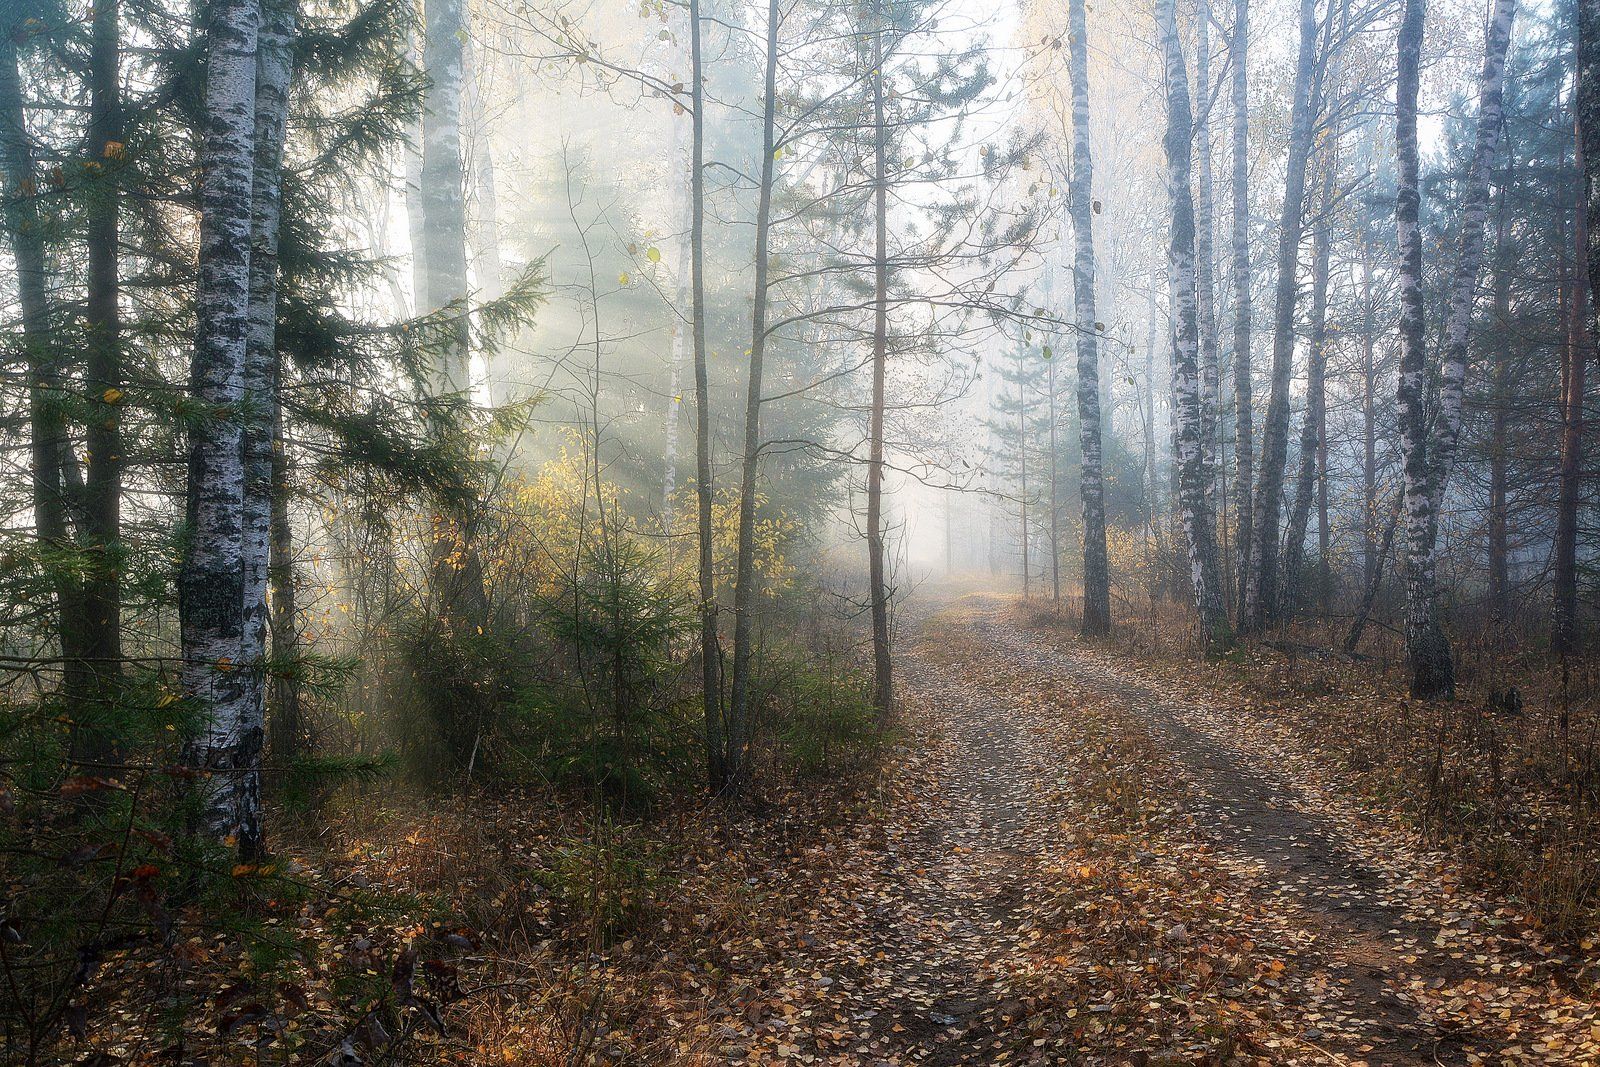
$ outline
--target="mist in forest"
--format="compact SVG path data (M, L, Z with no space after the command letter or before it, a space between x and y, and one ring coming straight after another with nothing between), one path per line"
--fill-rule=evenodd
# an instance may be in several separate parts
M1600 246L1600 0L200 0L0 0L0 1059L24 1064L203 1063L1368 1063L1596 1062L1600 783L1600 563L1594 445Z

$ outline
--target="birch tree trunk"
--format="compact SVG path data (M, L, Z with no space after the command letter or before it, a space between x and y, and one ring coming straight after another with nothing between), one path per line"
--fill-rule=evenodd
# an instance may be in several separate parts
M690 236L691 322L696 408L696 445L697 563L701 626L701 662L704 740L709 789L714 793L723 789L728 779L727 757L722 702L722 681L714 569L713 490L710 448L712 411L710 407L705 324L704 246L704 111L701 0L688 0L691 65Z
M208 774L202 785L200 829L219 841L233 836L240 826L241 806L257 770L250 742L251 665L247 662L243 512L245 478L242 443L243 378L248 352L255 88L260 10L258 0L222 0L210 9L201 165L199 277L196 296L197 333L191 370L191 393L203 413L190 430L187 505L190 542L179 572L183 687L200 714L200 732L187 746L186 763Z
M1187 78L1172 0L1157 0L1156 13L1164 56L1167 121L1164 139L1167 185L1170 209L1169 286L1173 301L1172 371L1174 404L1174 446L1179 492L1177 504L1188 548L1191 582L1202 635L1209 652L1224 651L1233 641L1220 586L1220 572L1215 531L1206 492L1211 476L1205 463L1199 373L1199 343L1196 298L1194 212L1190 173L1192 117Z
M1504 68L1516 0L1495 0L1487 32L1479 88L1479 115L1471 167L1462 192L1460 247L1451 277L1441 357L1440 381L1432 434L1425 408L1427 379L1421 275L1420 193L1417 183L1416 97L1419 59L1425 16L1425 0L1406 0L1399 42L1396 153L1400 169L1396 216L1401 255L1400 271L1402 360L1397 393L1404 465L1407 572L1406 642L1413 697L1421 699L1452 697L1455 686L1453 656L1437 612L1436 557L1439 516L1460 432L1472 306L1485 240L1489 177L1502 133Z
M1095 252L1093 239L1092 164L1089 135L1090 111L1088 85L1085 0L1069 0L1069 50L1072 109L1071 174L1069 184L1070 209L1074 235L1074 313L1076 332L1081 465L1080 482L1083 525L1083 567L1084 601L1081 632L1088 637L1109 633L1111 624L1104 493L1102 423L1095 282Z
M1205 108L1196 126L1194 144L1196 169L1195 192L1196 207L1197 305L1200 340L1200 376L1202 397L1203 441L1208 465L1214 473L1218 471L1220 366L1215 283L1215 239L1211 118L1210 30L1211 8L1209 0L1198 0L1195 13L1196 57L1196 95ZM1214 516L1218 507L1216 477L1207 492Z
M1248 174L1248 102L1249 0L1236 0L1232 39L1231 220L1231 262L1233 297L1233 401L1235 421L1235 471L1232 494L1235 517L1234 551L1236 562L1236 588L1234 592L1237 616L1242 620L1246 584L1251 562L1254 463L1253 370L1251 353L1252 309L1249 234L1250 216Z
M1270 393L1262 430L1261 452L1253 498L1252 539L1240 629L1253 633L1264 626L1277 602L1279 572L1278 559L1284 476L1287 459L1290 406L1289 390L1293 367L1299 246L1303 228L1306 174L1311 142L1317 30L1315 0L1300 0L1299 47L1294 84L1283 202L1279 226Z
M249 329L246 360L242 376L244 485L242 506L243 624L244 630L242 663L250 675L242 738L245 764L258 768L266 724L267 593L274 486L274 449L280 420L276 336L278 301L278 239L281 210L281 177L290 85L295 14L291 0L263 0L257 52L254 115L254 162L249 273ZM241 786L238 838L241 855L251 859L263 851L258 773L247 773Z
M876 25L873 34L873 73L871 79L873 130L874 271L874 319L872 353L871 409L869 416L869 455L867 485L867 531L874 662L874 706L880 721L887 721L893 711L893 693L885 537L882 507L884 469L884 430L887 359L889 266L887 238L887 206L888 182L885 157L888 136L882 66L884 57L883 40L887 20L880 6L875 6Z
M776 75L780 18L778 0L769 0L767 14L761 164L755 225L754 294L752 317L752 337L748 375L738 520L734 613L735 617L733 665L728 722L726 787L735 794L746 779L749 736L749 684L753 652L753 616L756 600L754 559L756 483L760 446L760 422L763 363L767 340L768 262L775 142Z

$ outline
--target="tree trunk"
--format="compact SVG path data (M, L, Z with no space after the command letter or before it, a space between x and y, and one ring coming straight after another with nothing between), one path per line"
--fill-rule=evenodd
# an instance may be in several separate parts
M1378 544L1377 425L1376 420L1377 372L1375 357L1376 311L1372 282L1376 266L1371 236L1374 221L1370 198L1366 202L1360 240L1362 276L1361 343L1362 483L1363 587L1371 587L1375 581L1379 565ZM1367 185L1371 185L1372 171L1369 163Z
M887 172L885 156L888 133L885 115L885 98L882 72L884 17L879 9L873 35L872 107L874 148L873 181L875 236L874 241L874 322L872 352L872 374L867 491L867 531L874 662L874 705L880 721L887 721L893 710L892 662L890 653L889 596L886 573L885 536L882 508L884 465L884 430L888 324Z
M1397 392L1405 473L1407 577L1406 641L1413 696L1422 700L1453 696L1455 684L1451 647L1438 618L1436 576L1438 518L1460 431L1472 306L1484 243L1489 176L1502 132L1504 67L1516 0L1495 0L1485 43L1485 56L1479 84L1480 108L1473 158L1462 196L1462 226L1457 261L1450 280L1436 412L1431 433L1425 408L1427 375L1421 273L1420 194L1417 184L1416 85L1426 0L1407 0L1399 44L1399 94L1397 98L1397 156L1400 171L1396 215L1401 250L1402 362Z
M1491 419L1489 453L1488 563L1488 596L1491 622L1497 631L1509 620L1510 608L1508 501L1508 441L1510 397L1510 367L1513 356L1510 316L1510 295L1512 275L1516 260L1515 249L1507 238L1507 190L1511 183L1510 167L1501 189L1494 267L1493 302L1493 325L1496 332L1491 385ZM1557 549L1557 566L1559 574L1559 543Z
M121 660L120 504L123 461L120 428L120 406L123 386L119 300L119 207L125 142L120 91L120 5L108 3L93 6L90 57L91 107L87 146L100 181L85 205L87 268L86 319L86 387L92 413L86 424L82 543L88 554L81 606L81 652L92 689L83 697L101 708L111 703ZM90 740L90 749L100 755L114 750L114 738Z
M281 210L282 160L288 110L295 15L291 0L264 0L258 41L254 113L254 161L249 282L249 332L246 361L242 377L244 470L242 556L244 572L244 630L242 663L250 675L243 738L248 763L258 765L265 734L267 595L273 505L275 425L281 417L275 388L278 383L276 329L278 302L278 239ZM263 851L258 777L248 776L240 797L239 847L242 855L251 859Z
M1578 26L1576 35L1577 63L1575 115L1581 147L1582 209L1585 219L1587 272L1590 289L1588 326L1592 337L1597 335L1595 315L1600 306L1600 0L1576 0Z
M1313 85L1316 75L1316 27L1315 0L1300 0L1299 49L1294 83L1284 196L1279 226L1270 393L1262 430L1261 452L1253 497L1252 542L1241 627L1250 633L1262 629L1277 603L1279 574L1279 541L1284 477L1287 458L1291 375L1293 368L1299 246L1303 228L1306 174L1314 115Z
M1200 341L1200 374L1202 400L1203 442L1209 468L1215 473L1219 471L1219 402L1220 382L1219 349L1215 283L1213 160L1211 133L1210 0L1198 0L1195 12L1196 60L1196 97L1205 106L1195 129L1194 147L1197 172L1195 183L1197 306ZM1217 513L1217 480L1215 476L1207 494L1213 513Z
M1060 527L1058 418L1056 363L1052 353L1047 365L1047 415L1049 462L1049 539L1051 559L1052 602L1059 604L1061 597L1060 564Z
M1072 99L1072 150L1069 194L1074 236L1074 314L1076 329L1081 470L1080 485L1082 505L1084 606L1080 631L1088 637L1109 633L1111 623L1104 492L1098 339L1100 328L1096 315L1095 256L1092 227L1092 160L1090 146L1085 0L1069 0L1069 52Z
M29 416L31 497L36 534L41 545L57 552L69 548L67 505L62 480L63 457L68 445L65 423L60 413L61 387L53 346L52 318L35 161L22 94L19 47L31 35L28 27L8 21L0 27L0 151L5 171L5 228L15 261L17 294L26 359ZM67 568L57 566L53 574L67 693L82 691L79 591ZM75 749L92 749L98 746L74 744Z
M1018 445L1020 480L1019 507L1020 519L1020 544L1022 576L1024 580L1024 600L1031 598L1031 571L1029 551L1028 487L1027 476L1027 419L1026 388L1023 375L1024 353L1019 348L1018 357Z
M1306 400L1299 444L1299 462L1294 500L1289 520L1283 565L1282 596L1276 612L1287 619L1300 603L1304 564L1304 552L1314 494L1318 492L1319 463L1324 455L1326 333L1331 245L1332 214L1337 172L1337 132L1333 131L1327 144L1328 158L1324 161L1316 227L1313 236L1312 303L1307 362Z
M423 55L428 85L423 97L420 207L419 314L433 314L457 304L449 314L448 339L438 357L436 389L443 395L471 400L469 321L464 306L468 281L466 184L461 135L465 50L467 33L463 0L424 0L426 31ZM481 564L473 544L474 509L470 505L462 512L448 517L435 542L432 592L438 603L437 613L456 634L468 634L486 623Z
M705 322L704 245L704 111L701 0L688 0L691 67L690 237L691 323L696 409L697 567L701 625L700 649L705 753L709 788L714 794L726 786L728 774L722 706L721 656L719 645L714 563L713 492L710 444L711 427Z
M1243 620L1246 584L1251 565L1254 466L1253 371L1251 352L1252 308L1249 233L1250 216L1248 174L1248 76L1249 0L1235 0L1235 23L1232 36L1233 67L1231 84L1232 126L1231 182L1232 188L1231 229L1231 260L1233 295L1233 379L1235 427L1235 472L1232 495L1235 518L1234 550L1236 562L1235 599L1237 618Z
M269 741L274 760L281 765L302 754L305 746L305 724L299 675L290 662L299 656L301 628L294 572L294 541L289 506L292 467L284 434L282 402L283 358L274 358L270 536L268 576L272 605L271 628L272 652L280 670L273 680L269 728Z
M1577 548L1581 497L1582 455L1586 368L1590 351L1585 278L1589 275L1586 206L1580 202L1575 213L1574 269L1568 297L1567 338L1563 350L1561 382L1561 436L1557 517L1554 551L1552 649L1563 655L1577 651ZM1576 146L1580 173L1584 172L1584 144L1580 131Z
M760 447L760 421L763 363L767 340L766 324L769 280L768 250L774 173L776 80L778 58L779 0L769 0L767 14L761 163L755 233L754 288L750 358L748 374L738 524L734 614L735 618L733 668L728 725L727 788L736 794L746 777L750 729L749 686L753 649L753 617L756 601L755 578L755 525L756 481Z
M251 665L246 662L243 508L245 478L239 410L248 348L256 58L260 11L256 0L221 0L211 10L201 159L199 277L196 296L197 330L191 373L191 393L205 414L190 430L187 506L190 542L179 573L183 686L199 712L200 732L187 746L186 763L206 773L199 828L221 842L240 828L241 800L250 793L257 770L248 736Z
M463 42L463 97L467 120L472 124L471 157L471 177L476 209L469 230L474 283L479 303L496 301L504 295L504 275L499 243L498 206L494 160L487 108L480 87L480 73L476 68L476 57L470 41ZM483 380L490 405L497 406L508 400L508 383L498 380L495 369L484 365Z
M1178 469L1179 494L1178 505L1188 549L1191 580L1200 626L1208 651L1215 653L1225 650L1232 640L1219 580L1220 571L1213 520L1206 495L1212 472L1206 470L1199 376L1199 344L1195 284L1194 208L1190 179L1192 113L1173 0L1158 0L1156 11L1164 55L1167 119L1164 141L1170 213L1169 285L1173 298L1172 376L1173 380L1175 459Z

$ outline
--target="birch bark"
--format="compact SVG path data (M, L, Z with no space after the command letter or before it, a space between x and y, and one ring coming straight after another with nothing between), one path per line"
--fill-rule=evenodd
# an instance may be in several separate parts
M278 303L278 251L281 210L282 163L292 68L292 41L296 16L291 0L263 0L256 61L247 356L241 377L244 481L242 506L243 644L241 663L248 672L248 689L241 743L246 770L242 772L238 834L240 854L251 859L263 851L260 805L259 770L266 720L267 594L274 484L274 451L279 414L276 331Z
M1250 570L1253 527L1254 434L1253 419L1253 369L1251 353L1252 309L1249 237L1250 214L1248 178L1248 88L1249 0L1236 0L1231 46L1233 63L1231 85L1232 122L1231 137L1231 263L1233 298L1233 401L1235 421L1235 471L1232 496L1236 523L1234 541L1236 573L1235 603L1238 617L1242 618L1247 577Z
M1479 112L1473 156L1461 199L1462 222L1458 255L1450 279L1436 406L1431 434L1425 408L1427 379L1422 291L1416 117L1418 69L1425 17L1425 0L1406 0L1399 41L1397 104L1397 157L1400 171L1396 215L1401 254L1400 274L1402 359L1397 391L1404 472L1407 578L1406 642L1412 695L1422 700L1452 696L1456 684L1451 646L1438 617L1436 573L1439 516L1461 427L1471 313L1485 242L1489 178L1502 134L1504 71L1516 0L1495 0L1486 34L1484 59L1479 78Z
M1069 51L1072 109L1071 175L1069 185L1070 209L1074 235L1074 305L1076 332L1081 465L1080 486L1084 529L1083 552L1084 605L1080 631L1087 636L1102 635L1110 631L1111 623L1104 492L1102 421L1095 281L1096 266L1093 236L1092 173L1085 0L1069 0Z
M190 392L202 411L190 429L187 506L190 541L179 574L183 687L200 712L200 732L187 746L186 763L210 775L201 788L200 829L220 841L236 834L249 773L250 667L246 660L243 507L245 477L242 444L243 378L248 351L255 90L260 9L257 0L222 0L212 7L207 32L208 57L201 158L199 279L196 296L197 332L192 362Z
M1172 0L1157 0L1156 13L1163 49L1166 87L1167 121L1164 142L1167 186L1170 209L1169 284L1173 302L1172 361L1175 461L1178 468L1178 505L1188 549L1190 575L1201 631L1209 652L1225 651L1232 639L1222 596L1215 530L1207 496L1210 474L1205 464L1199 373L1199 343L1196 298L1194 211L1191 185L1192 117L1187 78Z

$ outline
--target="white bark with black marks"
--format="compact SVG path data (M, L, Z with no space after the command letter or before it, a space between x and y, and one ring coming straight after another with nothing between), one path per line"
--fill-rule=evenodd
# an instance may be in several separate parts
M1069 207L1074 231L1074 313L1076 330L1081 467L1080 484L1084 528L1083 547L1084 604L1081 629L1086 636L1108 633L1111 623L1104 492L1102 422L1095 282L1095 252L1093 238L1092 163L1089 135L1090 111L1088 85L1085 0L1069 0L1069 52L1072 113L1071 172L1069 184Z
M189 539L179 574L183 689L199 711L200 730L186 748L186 763L208 774L201 782L200 830L220 841L237 833L241 797L253 768L245 762L251 686L245 637L243 511L245 477L242 444L243 379L248 347L256 70L260 9L257 0L221 0L209 9L203 136L200 155L200 243L196 302L197 332L192 362L190 392L199 412L190 426L187 506Z
M1173 304L1172 357L1174 448L1178 487L1177 507L1187 543L1191 581L1201 632L1209 652L1225 651L1232 639L1220 584L1220 570L1213 518L1206 495L1212 474L1206 467L1202 420L1195 266L1195 233L1191 170L1192 110L1173 0L1158 0L1156 11L1164 58L1167 122L1164 140L1167 188L1170 209L1169 288Z
M257 52L253 197L251 226L249 332L246 362L242 378L244 451L243 544L242 548L244 635L243 663L249 672L249 692L242 741L248 768L242 775L238 837L241 854L252 858L262 852L259 769L266 715L267 594L274 484L274 452L279 414L276 331L278 306L278 250L281 213L282 166L292 69L292 44L296 15L292 0L264 0Z
M1429 699L1454 696L1455 681L1452 650L1438 618L1436 568L1439 515L1461 428L1472 307L1484 249L1488 204L1488 182L1502 134L1504 71L1516 0L1495 0L1486 34L1484 58L1479 81L1479 114L1472 160L1461 198L1461 229L1457 259L1451 276L1432 432L1426 410L1427 367L1422 286L1422 238L1418 223L1420 200L1416 122L1418 70L1425 18L1425 0L1406 0L1399 41L1396 150L1399 170L1396 216L1401 256L1400 270L1402 358L1397 392L1403 457L1407 576L1406 643L1414 697Z

